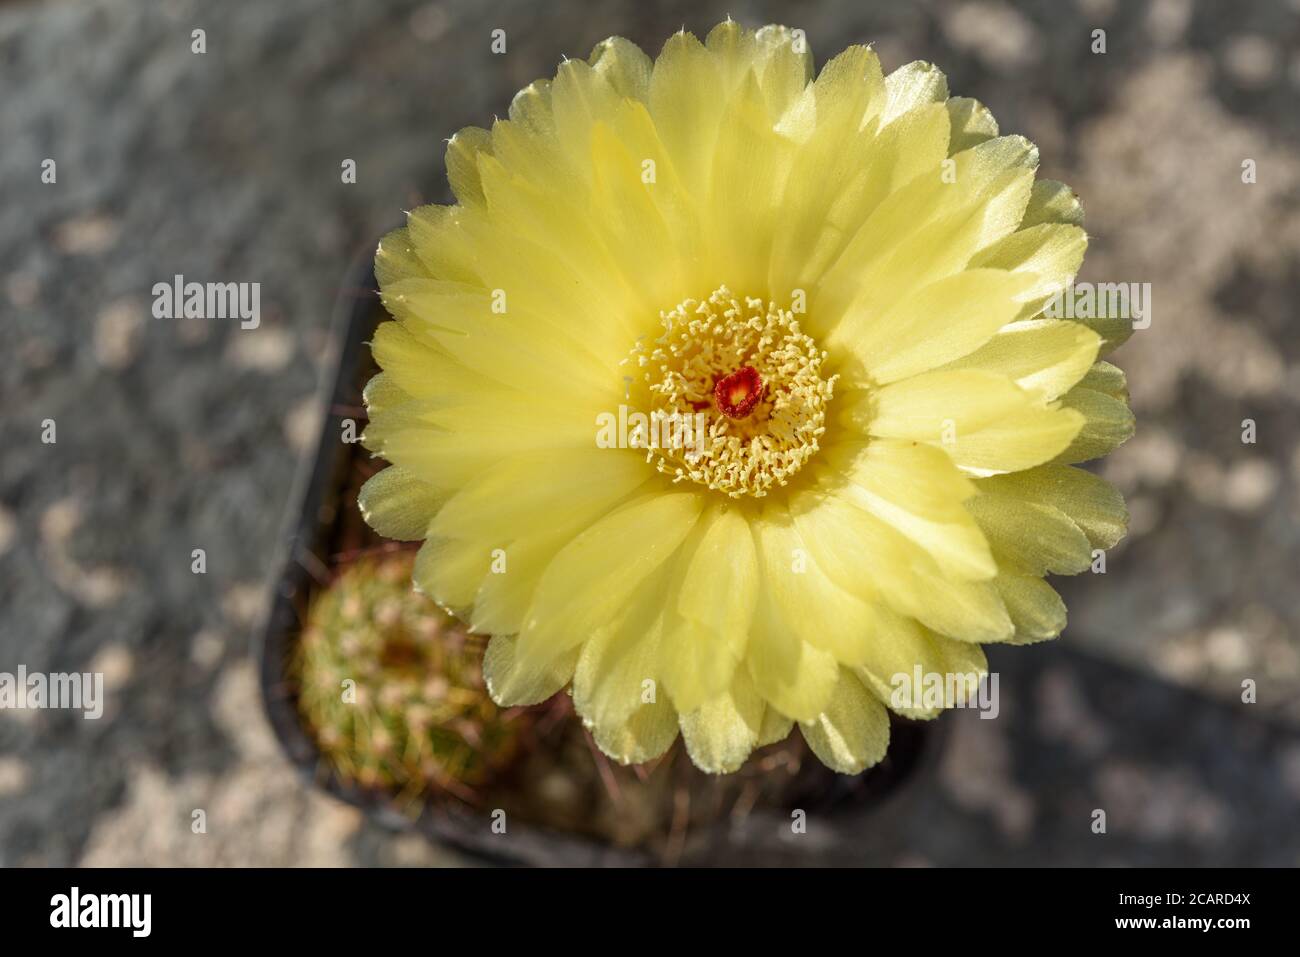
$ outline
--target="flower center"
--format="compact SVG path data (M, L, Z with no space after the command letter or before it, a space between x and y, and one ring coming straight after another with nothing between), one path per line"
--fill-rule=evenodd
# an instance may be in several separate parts
M713 393L718 408L724 415L734 419L743 419L749 415L763 394L763 384L760 374L751 366L745 366L734 373L719 379Z
M672 424L674 441L646 442L647 460L676 481L690 480L734 497L766 495L771 488L784 486L817 451L819 438L825 431L826 406L832 396L836 375L824 379L820 370L826 354L801 329L792 312L760 298L736 298L724 285L702 301L689 298L661 316L663 333L650 344L640 339L624 363L633 366L652 419Z

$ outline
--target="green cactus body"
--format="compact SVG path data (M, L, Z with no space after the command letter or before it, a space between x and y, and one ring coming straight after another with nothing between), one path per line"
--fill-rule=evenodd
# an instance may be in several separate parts
M343 780L396 792L408 800L430 791L442 790L472 801L475 788L507 764L516 753L522 716L499 709L486 692L480 669L483 643L411 586L413 555L406 552L359 559L312 599L293 663L299 689L299 710L327 762Z

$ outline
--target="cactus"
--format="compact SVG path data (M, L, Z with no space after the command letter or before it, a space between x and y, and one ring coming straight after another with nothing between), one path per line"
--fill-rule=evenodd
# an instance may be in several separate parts
M411 587L412 553L406 552L358 559L312 599L293 663L299 691L299 710L327 762L343 780L394 792L409 800L438 788L472 800L473 789L505 766L516 753L522 717L499 709L488 696L480 671L482 645L457 621Z

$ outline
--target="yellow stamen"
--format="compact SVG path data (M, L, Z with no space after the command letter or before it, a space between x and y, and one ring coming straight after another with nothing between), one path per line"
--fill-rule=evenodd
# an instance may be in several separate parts
M704 414L708 422L699 442L647 450L647 460L676 481L690 480L733 497L766 495L771 488L785 485L818 450L818 440L825 431L826 406L832 396L836 375L823 379L820 368L826 356L800 328L792 313L760 298L735 298L724 285L703 301L689 299L661 315L663 334L651 343L638 342L625 362L635 364L648 388L648 413L684 417Z

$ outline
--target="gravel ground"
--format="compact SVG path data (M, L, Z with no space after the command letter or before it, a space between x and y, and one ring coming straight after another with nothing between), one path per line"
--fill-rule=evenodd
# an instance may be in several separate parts
M802 26L821 59L850 42L874 41L887 69L919 57L942 65L954 91L989 103L1005 131L1023 132L1042 146L1044 175L1070 182L1083 195L1093 240L1082 280L1152 282L1154 321L1116 355L1129 374L1140 433L1102 469L1130 498L1135 527L1101 574L1065 585L1073 622L1060 646L1013 665L1039 719L1026 741L1004 722L961 721L925 812L897 831L917 839L879 849L880 862L1040 861L1300 863L1293 813L1300 796L1300 431L1300 346L1294 304L1300 297L1300 6L1298 2L987 2L892 4L444 2L144 2L0 3L0 342L0 671L102 671L110 693L102 721L53 712L0 713L0 864L455 864L460 859L415 837L390 834L303 784L283 761L263 720L248 644L276 558L295 470L317 427L313 395L327 349L328 321L353 265L405 208L445 197L441 142L458 128L504 113L513 91L615 32L654 50L682 23L701 34L722 17ZM152 319L151 286L174 277L261 282L262 325ZM1070 769L1127 821L1104 852L1084 851L1059 820L1075 800L1061 783L1063 749ZM1103 691L1118 684L1149 707L1112 714ZM1258 682L1259 704L1236 704L1243 678ZM192 548L206 550L206 575L191 573ZM506 30L507 54L491 53L490 32ZM207 834L191 833L193 810L207 811ZM1106 30L1106 53L1091 52L1092 30ZM356 183L339 181L345 159L357 162ZM206 53L191 52L192 30L205 30ZM44 159L56 161L56 183L41 183ZM1255 161L1258 182L1242 183L1243 160ZM57 442L42 443L43 421L54 420ZM1245 419L1256 423L1257 442L1241 442ZM1062 837L1035 842L1040 826Z

